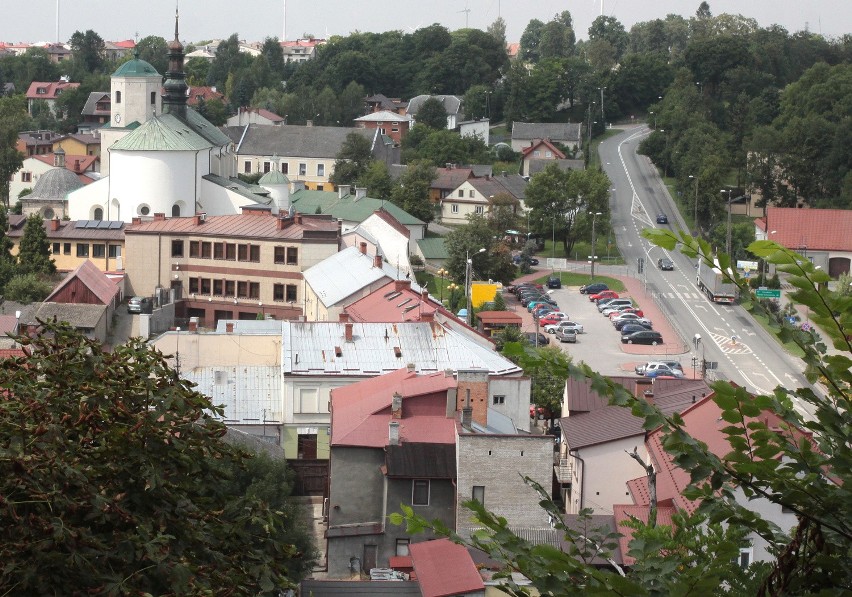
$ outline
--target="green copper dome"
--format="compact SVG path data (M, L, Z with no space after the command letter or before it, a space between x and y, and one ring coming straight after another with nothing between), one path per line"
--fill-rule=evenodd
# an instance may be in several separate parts
M124 63L114 72L112 76L117 77L149 77L160 76L156 69L149 63L141 59L135 58Z
M272 170L265 174L258 182L259 185L272 184L289 184L289 180L286 175L277 170Z

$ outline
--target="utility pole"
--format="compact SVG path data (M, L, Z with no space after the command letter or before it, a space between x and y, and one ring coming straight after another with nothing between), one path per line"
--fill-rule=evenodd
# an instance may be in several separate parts
M472 315L471 311L472 307L471 292L472 260L469 250L466 250L466 274L465 287L467 298L467 322L469 325L472 321ZM480 248L474 255L484 252L486 248Z
M722 189L721 191L724 195L726 192L728 197L727 202L727 219L726 242L726 251L729 257L731 257L732 234L731 225L731 209L732 189Z
M605 130L606 126L606 122L604 112L604 91L607 87L601 87L597 89L601 90L600 91L601 99L601 110L602 122Z
M697 211L698 195L698 177L694 175L689 175L689 178L694 179L695 186L694 203L694 225L697 233L699 228L698 223Z
M594 280L595 272L596 250L595 252L596 244L596 217L603 214L600 212L589 212L589 214L593 216L592 227L592 236L591 257L590 255L591 263L591 279Z

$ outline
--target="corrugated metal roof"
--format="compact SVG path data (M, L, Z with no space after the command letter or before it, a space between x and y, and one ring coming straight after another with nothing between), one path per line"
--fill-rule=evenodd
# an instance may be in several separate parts
M183 372L182 377L197 384L196 391L210 397L213 405L224 405L224 422L238 424L273 424L283 422L283 399L280 367L275 366L233 366L229 367L205 367Z
M299 190L291 195L290 199L292 204L296 206L298 210L304 213L316 213L318 209L321 213L330 214L336 219L342 219L349 222L361 223L379 209L383 209L392 215L397 221L406 226L421 226L425 223L389 201L367 197L356 199L354 195L350 194L341 198L337 192L323 191Z
M185 117L186 121L195 132L203 137L214 146L223 147L231 144L230 138L222 131L197 112L191 108L187 107L185 113Z
M100 300L103 305L110 305L119 291L119 287L112 281L95 265L91 261L87 259L77 267L78 268L69 274L59 283L45 300L46 303L52 300L63 288L72 283L74 279L78 279Z
M333 374L355 376L370 376L400 369L411 362L420 373L465 369L485 369L492 375L513 375L522 373L522 369L492 349L480 345L459 333L433 322L377 323L353 323L353 342L345 342L345 324L338 322L289 322L284 322L284 335L282 343L283 370L285 374L300 375ZM336 356L335 347L341 347L341 356ZM396 357L397 346L400 353Z
M369 141L372 147L375 131L370 129L343 127L285 125L273 126L250 124L246 130L246 126L225 127L223 134L232 139L242 138L239 148L238 155L250 155L271 156L275 154L284 158L296 157L315 158L336 158L348 134L355 133L362 136Z
M268 190L259 188L254 189L254 185L248 185L240 181L212 174L208 174L201 177L206 181L210 182L255 202L261 205L270 205L271 201ZM258 191L263 193L262 195Z
M188 124L171 113L156 115L112 145L112 150L140 151L198 151L211 148L213 144L195 130Z
M409 549L420 586L423 597L441 597L485 591L484 583L476 566L466 548L447 539L438 539L410 544Z
M304 271L303 277L326 307L340 303L358 291L384 278L391 280L406 279L399 270L385 261L380 268L374 266L373 256L362 254L357 247L348 247ZM416 292L420 292L420 287L412 281L412 287Z
M374 112L358 118L354 119L355 122L410 122L414 119L407 115L403 115L387 110L383 110L378 112Z
M444 237L438 237L436 238L425 238L417 241L417 244L425 259L449 259L449 254L446 248Z
M329 233L328 239L336 241L337 223L326 217L309 215L301 216L301 224L293 223L280 231L277 227L277 217L266 214L235 214L233 215L207 216L202 224L196 224L195 216L146 221L126 226L126 234L156 234L165 233L222 238L239 238L297 240L301 239L306 231L323 231Z

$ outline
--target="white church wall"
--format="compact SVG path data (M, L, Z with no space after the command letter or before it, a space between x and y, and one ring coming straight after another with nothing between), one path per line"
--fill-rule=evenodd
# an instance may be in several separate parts
M123 151L113 151L111 162L111 173L110 198L119 200L121 207L120 216L123 221L129 222L135 216L150 216L159 212L170 215L175 201L198 197L198 178L208 173L207 152L175 151L141 151L129 152ZM198 158L203 153L203 159Z

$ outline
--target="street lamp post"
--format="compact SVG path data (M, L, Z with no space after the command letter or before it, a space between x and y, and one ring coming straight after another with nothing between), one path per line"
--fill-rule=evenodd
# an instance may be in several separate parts
M696 367L698 360L697 353L699 345L701 348L701 379L705 379L705 374L706 362L704 356L704 346L702 342L702 338L700 334L696 333L693 338L693 343L696 355L693 359L693 376L696 377Z
M668 177L667 176L667 169L669 161L668 150L668 136L665 129L660 129L659 132L663 134L665 141L665 149L664 174L664 178Z
M442 267L436 273L440 276L441 280L440 297L441 303L443 306L443 296L444 284L445 276L450 272Z
M731 228L731 209L732 189L722 189L721 192L723 194L727 194L727 219L726 242L726 251L730 258L731 256L731 247L732 241L731 237L732 233Z
M607 87L600 87L597 89L599 89L601 97L601 114L602 122L605 129L606 127L606 123L604 111L604 91Z
M694 179L695 186L694 201L694 225L697 232L698 229L697 207L698 201L698 177L694 175L689 175L689 179Z
M592 233L591 262L591 277L594 281L595 270L596 252L596 217L603 214L600 212L589 212L589 214L593 216L592 227Z
M470 324L472 320L471 315L472 304L471 303L471 286L472 264L472 258L468 249L466 252L466 274L465 289L467 300L467 323ZM474 255L485 252L486 248L480 248Z

